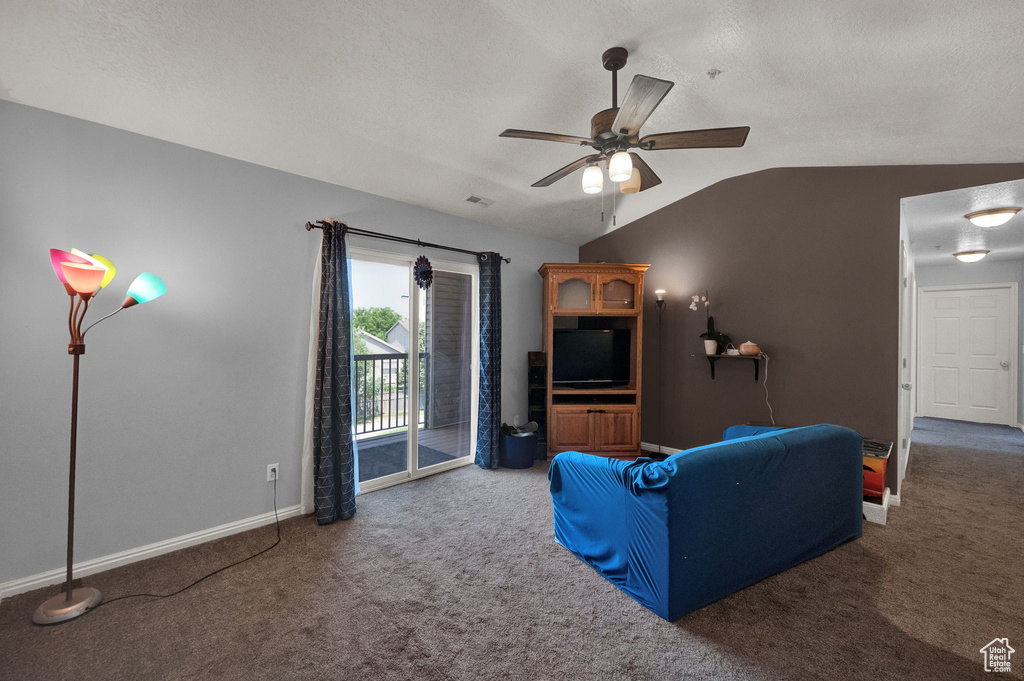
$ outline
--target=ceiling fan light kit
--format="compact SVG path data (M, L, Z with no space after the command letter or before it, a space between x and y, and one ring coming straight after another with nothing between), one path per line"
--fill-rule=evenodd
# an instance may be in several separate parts
M640 190L641 182L639 170L634 166L631 170L630 178L620 183L619 184L619 192L626 194L636 193Z
M628 52L624 47L613 47L603 53L602 62L605 69L612 72L612 107L598 112L591 119L591 137L586 137L508 128L498 136L504 137L558 142L592 147L597 153L578 159L534 183L532 187L546 187L580 169L585 167L582 185L585 193L597 193L603 190L603 172L599 164L602 160L608 162L609 179L620 184L621 193L644 191L660 184L661 180L633 149L648 151L678 149L742 147L747 137L749 126L659 133L640 137L640 129L673 86L673 82L638 74L634 76L620 106L618 102L617 72L627 64Z
M618 183L626 181L630 179L632 172L632 161L627 151L619 151L612 155L608 162L609 179L614 182Z
M989 250L975 250L973 251L964 251L952 254L959 262L969 263L978 262L990 252Z
M599 165L588 165L584 171L582 179L582 186L584 193L593 194L601 192L603 188L603 173Z
M977 211L966 214L964 217L977 226L989 228L1003 225L1017 214L1022 209L1018 207L1004 207Z

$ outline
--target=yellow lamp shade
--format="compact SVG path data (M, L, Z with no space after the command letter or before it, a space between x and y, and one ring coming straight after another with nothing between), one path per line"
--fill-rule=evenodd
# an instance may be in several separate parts
M96 259L101 264L107 268L107 270L100 285L101 290L115 277L117 270L113 263L104 257L97 254L92 254L92 258Z
M79 294L89 295L98 290L107 269L101 266L68 262L62 262L60 266L68 285Z

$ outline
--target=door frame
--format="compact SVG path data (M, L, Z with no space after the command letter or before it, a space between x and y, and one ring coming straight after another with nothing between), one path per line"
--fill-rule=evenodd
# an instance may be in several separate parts
M471 337L470 451L466 455L453 460L432 465L421 469L418 465L418 432L419 390L410 390L409 399L410 411L417 415L415 427L409 427L407 445L407 470L376 478L359 484L359 495L468 465L473 462L477 437L479 390L479 268L469 264L438 260L432 260L431 265L436 270L458 273L470 276L472 324ZM420 298L424 293L416 284L411 270L417 256L350 246L348 258L407 267L409 276L410 304L409 314L410 328L410 347L415 337L418 348ZM418 377L420 369L419 352L409 353L411 362L408 375Z
M918 296L931 292L940 292L1003 289L1008 289L1010 293L1010 322L1009 327L1011 356L1013 364L1010 374L1010 410L1009 421L1004 424L1015 428L1019 428L1018 381L1021 357L1018 353L1019 343L1019 294L1017 282L1006 282L1002 283L946 285L919 287ZM922 354L918 346L916 350L917 360L915 368L914 384L917 385L917 376L921 369L920 365ZM920 317L923 306L917 304L917 313L914 324L920 329ZM915 390L917 398L914 409L916 415L920 413L919 396L921 391ZM915 344L920 343L920 334L915 340Z

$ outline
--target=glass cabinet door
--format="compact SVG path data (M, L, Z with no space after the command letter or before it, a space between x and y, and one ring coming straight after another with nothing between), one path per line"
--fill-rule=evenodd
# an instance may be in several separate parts
M594 306L594 291L595 281L593 275L580 274L582 275L564 275L555 280L555 310L560 312L569 311L591 311Z
M601 277L600 288L600 296L601 310L607 312L634 312L638 310L637 300L636 279L627 275L609 275Z

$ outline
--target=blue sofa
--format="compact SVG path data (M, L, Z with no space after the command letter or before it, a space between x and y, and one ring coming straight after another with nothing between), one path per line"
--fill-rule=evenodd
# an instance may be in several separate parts
M822 554L862 533L862 439L858 432L832 424L790 429L753 429L737 425L725 431L725 441L684 451L658 463L647 459L628 462L575 452L558 453L548 469L556 540L635 600L670 622L758 581Z

